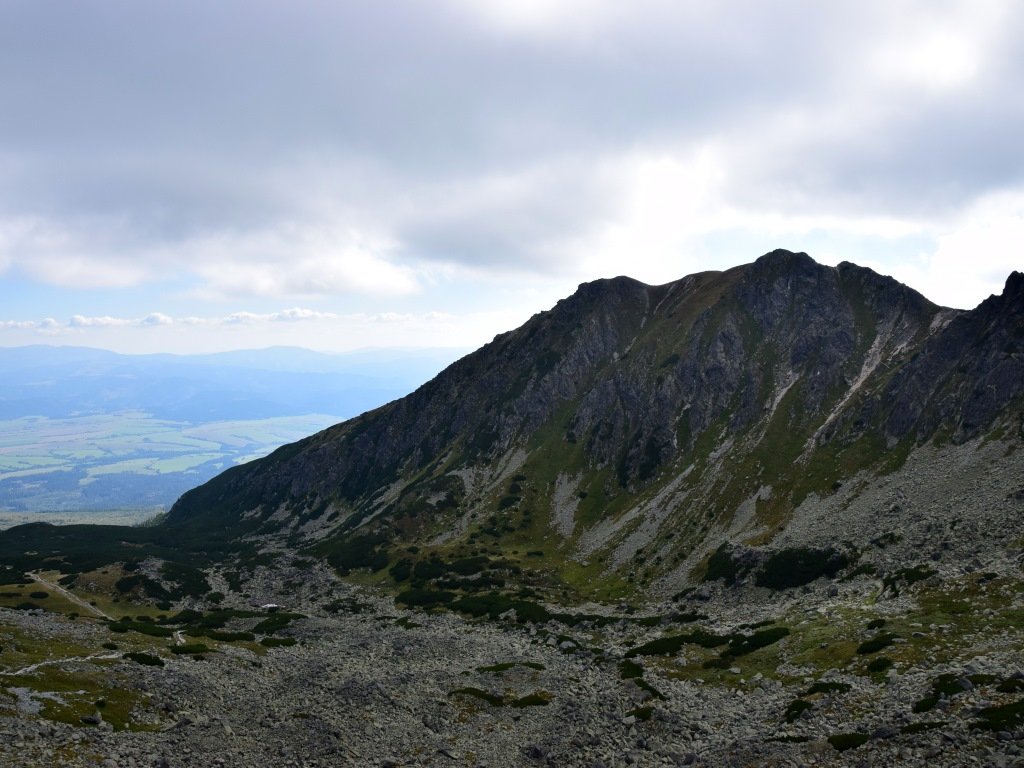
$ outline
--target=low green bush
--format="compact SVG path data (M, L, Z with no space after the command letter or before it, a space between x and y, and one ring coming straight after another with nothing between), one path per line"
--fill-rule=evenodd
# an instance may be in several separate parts
M1004 705L988 707L978 713L980 719L976 722L977 726L984 729L998 732L1015 730L1024 725L1024 699Z
M165 665L163 660L156 656L142 652L128 652L123 655L123 658L134 661L139 664L146 666L162 667Z
M861 643L856 650L856 654L867 655L875 653L893 644L897 636L890 634L882 634Z
M868 673L881 673L887 671L893 664L892 660L883 656L873 659L867 666Z
M833 577L841 570L850 564L850 556L831 548L823 550L808 548L788 548L772 554L765 563L756 578L757 585L777 590L801 586L824 576Z
M172 653L180 655L192 655L205 653L209 651L209 647L202 643L192 643L190 644L185 644L170 646L169 649Z
M516 708L522 708L530 706L546 706L550 703L551 697L547 692L541 691L537 691L509 702L509 706Z
M455 598L455 594L449 591L418 588L412 588L399 593L395 598L396 602L412 607L430 608L451 603Z
M143 622L126 619L122 619L108 624L108 628L113 632L124 633L130 631L149 636L163 638L171 637L173 634L172 630L167 627L148 622Z
M642 678L643 674L643 667L639 664L628 659L624 659L619 665L620 678L624 680Z
M692 632L658 638L631 649L625 653L625 658L633 658L637 656L670 655L677 653L684 645L695 644L705 648L715 648L726 644L731 640L727 637L719 636L702 629L698 629Z
M653 706L647 705L643 706L640 706L628 711L626 716L632 716L641 721L649 721L653 714L654 710Z
M784 718L787 723L792 723L799 719L803 713L813 708L813 704L805 699L797 698L789 704L784 714Z
M869 737L867 734L854 732L852 733L836 734L828 737L828 741L836 750L841 752L859 747L868 741Z
M916 702L912 707L912 711L918 714L932 710L938 704L938 696L932 695L924 697Z
M790 630L782 625L759 630L750 635L733 635L729 640L728 653L734 656L743 656L759 649L773 644L790 634Z
M271 635L287 627L293 621L297 619L302 618L301 614L283 611L279 611L269 616L255 625L252 631L257 634Z

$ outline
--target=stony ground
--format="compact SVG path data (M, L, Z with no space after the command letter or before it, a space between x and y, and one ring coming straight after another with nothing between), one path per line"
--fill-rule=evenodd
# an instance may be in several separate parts
M976 726L983 709L1020 700L1024 665L1020 616L1024 613L1020 582L1003 575L951 577L940 584L919 584L898 597L878 599L879 585L867 578L778 593L749 589L683 604L641 613L591 607L622 618L605 625L594 619L573 626L554 621L539 626L506 620L474 622L448 612L428 613L398 609L391 600L314 570L287 608L305 614L280 633L298 643L269 649L252 643L218 642L200 656L169 653L173 641L111 631L97 619L67 617L59 612L0 610L0 763L6 766L351 766L418 765L429 766L920 765L1024 765L1020 724L990 731ZM691 643L668 655L625 655L650 639L704 629L725 634L771 619L791 632L776 643L731 661L728 669L703 666L716 652ZM969 595L969 612L928 623L931 601ZM853 646L885 633L896 637L878 653L857 654ZM164 660L164 667L146 666L122 657L123 651L144 649ZM864 734L864 743L842 752L826 739L844 734ZM945 693L926 711L913 711L942 680ZM274 573L264 572L248 586L269 595ZM894 666L873 674L865 666L883 653ZM107 715L122 697L129 703L120 721ZM807 710L787 721L787 709L799 699ZM989 566L1005 571L1018 566L1004 557ZM693 622L678 614L692 609L707 615ZM85 708L61 709L57 702L85 701ZM34 652L44 664L22 664ZM885 628L867 626L886 617Z
M801 587L771 591L748 577L731 586L715 580L648 605L588 605L548 609L586 615L531 622L512 611L485 621L443 610L408 610L375 587L344 582L319 564L287 558L247 573L243 587L232 590L227 574L209 574L224 602L181 601L163 614L148 601L120 596L109 587L120 574L99 572L79 579L72 595L57 589L57 573L30 584L0 586L0 766L583 766L1024 766L1024 456L993 443L921 458L889 477L856 479L838 494L798 510L778 546L817 546L852 540L859 558L844 571ZM226 607L241 611L219 630L251 635L195 635L172 621L154 635L143 622L113 627L102 615L155 621L186 607L203 617Z

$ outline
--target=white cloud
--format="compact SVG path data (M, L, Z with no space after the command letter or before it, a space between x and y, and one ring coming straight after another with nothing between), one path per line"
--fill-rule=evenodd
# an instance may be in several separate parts
M476 18L497 32L534 36L557 36L562 38L583 35L591 35L606 28L628 10L627 5L611 0L489 0L482 2L475 0L448 0L449 4L457 10Z
M942 4L907 5L887 17L877 42L868 39L867 61L869 74L876 84L884 88L914 88L937 92L964 88L976 82L998 57L1004 45L1016 46L1017 39L1009 20L1014 4L1005 0L960 0Z
M380 296L403 296L419 290L419 278L415 269L397 262L391 255L395 248L394 239L349 229L338 231L331 223L314 221L240 233L232 231L205 234L176 242L145 242L118 221L92 220L65 225L41 218L0 221L0 272L15 265L21 273L43 284L73 289L130 288L176 276L198 282L196 293L204 298L318 296L353 294Z
M1024 269L1024 188L986 196L963 213L941 227L936 236L937 246L933 251L919 253L915 259L895 264L876 263L869 258L864 261L912 286L937 303L962 308L972 308L993 293L999 293L1010 271Z
M277 312L269 313L236 312L221 318L188 318L189 324L214 324L218 323L231 324L279 322L292 322L326 320L332 320L337 319L338 315L328 312L322 312L298 307L294 307Z
M73 315L68 322L69 327L75 328L106 327L136 325L142 321L136 321L123 318L117 318L108 316L88 317L80 315Z
M153 312L140 319L139 324L143 326L159 326L170 325L174 323L174 319L171 317L162 313L157 312Z

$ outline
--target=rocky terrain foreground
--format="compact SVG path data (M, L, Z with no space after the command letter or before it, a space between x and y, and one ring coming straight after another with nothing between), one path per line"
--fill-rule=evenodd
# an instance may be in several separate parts
M572 296L460 361L408 396L225 473L181 497L162 522L149 527L23 525L0 532L0 766L634 766L1024 765L1024 273L1011 273L1002 293L967 311L938 307L904 285L852 264L821 266L805 254L775 251L750 264L652 287L624 278L585 284Z
M1020 633L995 616L980 624L967 653L948 653L949 629L914 611L911 598L869 609L865 604L878 586L861 580L843 586L836 597L821 589L801 600L752 601L711 610L701 625L716 630L737 627L741 619L777 614L794 631L788 641L738 660L727 670L701 670L699 645L670 656L634 657L643 676L631 678L621 656L649 636L677 629L670 619L654 630L625 621L600 628L474 624L448 613L429 615L394 610L389 602L337 584L335 590L365 606L358 614L312 615L295 623L289 633L298 644L262 652L226 644L200 657L167 658L164 667L147 667L119 657L121 650L141 646L135 638L118 639L118 652L102 652L108 630L82 619L73 622L53 614L2 611L4 646L67 644L97 649L52 664L70 678L98 679L110 707L119 695L131 698L130 730L114 730L97 709L69 723L46 716L49 703L78 694L4 682L0 699L0 762L7 766L342 766L428 765L432 766L921 765L1017 765L1024 762L1019 722L1012 727L978 728L979 711L1019 698L1024 685ZM872 675L856 657L852 666L827 669L830 648L873 638L869 621L896 613L889 623L901 636L890 657L899 659L910 645L926 647L930 660ZM948 688L928 712L915 713L938 682ZM997 577L984 592L987 604L1002 601L1004 587ZM843 736L865 742L842 753L827 740ZM1018 617L1024 609L1019 591L1006 604ZM5 679L33 676L12 668L5 653ZM806 702L807 709L790 718L795 702Z
M238 574L210 570L209 584L225 591L159 609L130 587L139 573L160 577L149 560L137 570L109 567L78 576L65 596L51 573L30 584L4 586L0 620L0 764L6 766L629 766L1024 765L1024 651L1023 494L1013 490L1024 456L1002 444L970 445L925 461L933 475L910 462L897 474L875 480L879 527L855 566L796 588L768 588L749 578L713 578L652 603L560 606L524 599L501 613L474 618L464 610L404 608L416 593L406 592L398 604L366 575L344 582L322 564L281 554L275 563ZM841 526L843 503L798 513L788 534L804 545L823 532L813 514L830 512ZM902 499L904 534L886 527L899 517L890 499ZM951 497L947 487L954 479L966 497ZM914 537L928 531L934 553ZM870 535L848 523L846 535ZM870 481L858 498L873 499Z

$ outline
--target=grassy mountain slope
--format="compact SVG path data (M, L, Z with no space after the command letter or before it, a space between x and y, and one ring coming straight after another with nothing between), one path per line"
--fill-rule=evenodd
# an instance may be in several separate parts
M904 285L856 265L820 266L804 254L777 251L729 271L700 273L660 287L622 278L583 284L575 294L458 362L410 395L219 476L182 497L168 516L165 535L215 535L308 549L345 568L425 559L431 551L451 556L532 554L523 561L529 569L582 589L614 589L687 574L725 539L769 544L809 494L826 495L859 470L892 471L915 447L932 440L961 442L993 430L1018 429L1024 385L1024 278L1015 272L1004 291L968 313L938 307Z

